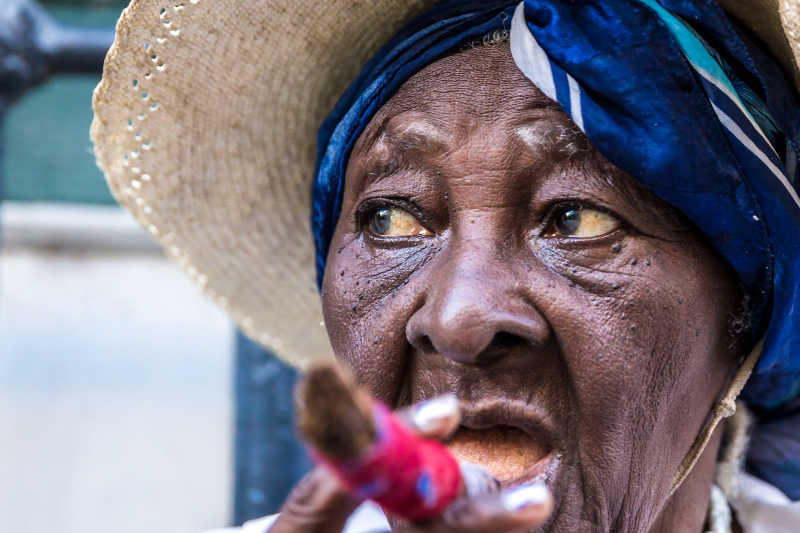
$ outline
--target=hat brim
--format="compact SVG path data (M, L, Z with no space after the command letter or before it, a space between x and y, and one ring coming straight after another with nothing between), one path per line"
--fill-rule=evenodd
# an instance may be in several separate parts
M365 62L411 18L436 4L436 0L394 0L302 2L267 0L219 3L208 0L134 0L119 19L115 41L106 58L103 77L94 94L95 117L91 132L97 160L116 199L127 208L214 302L222 306L246 334L295 366L304 367L317 358L331 356L315 282L312 240L309 225L310 193L314 170L317 128ZM747 23L745 4L771 13L754 27L793 75L800 89L800 33L800 8L790 0L727 0L734 14Z
M800 3L796 0L717 0L722 7L735 19L758 36L781 65L787 74L791 76L796 89L800 94Z

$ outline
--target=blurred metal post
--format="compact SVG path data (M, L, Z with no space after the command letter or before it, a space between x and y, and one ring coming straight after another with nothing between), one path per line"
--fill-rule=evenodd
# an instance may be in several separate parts
M106 30L88 30L64 27L51 18L43 8L33 0L0 0L0 202L3 197L4 175L4 116L9 107L28 89L42 82L50 75L56 73L96 73L101 71L103 59L113 40L114 32ZM2 235L0 231L0 246L2 246Z
M43 8L33 0L1 0L0 5L0 124L7 110L25 91L44 81L50 74L69 73L96 73L101 71L104 57L114 39L114 32L106 30L90 30L65 27L53 20ZM2 164L2 139L0 139L0 164ZM2 166L0 166L0 178L2 178Z
M49 75L59 73L100 73L104 56L113 41L114 31L72 28L65 27L58 23L35 0L1 0L0 5L0 110L5 109L28 89L44 81Z

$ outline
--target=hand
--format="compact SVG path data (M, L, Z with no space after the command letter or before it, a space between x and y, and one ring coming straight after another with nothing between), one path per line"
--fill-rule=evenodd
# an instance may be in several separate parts
M497 482L482 469L473 465L461 465L468 495L453 502L440 517L423 523L393 523L393 531L407 533L521 533L543 524L552 512L552 497L543 484L528 484L501 491ZM341 533L346 521L361 502L355 500L339 486L337 479L326 468L318 467L300 481L287 498L279 517L270 529L269 533ZM427 438L443 439L449 436L458 425L458 405L454 398L445 395L397 412L398 416L416 433Z

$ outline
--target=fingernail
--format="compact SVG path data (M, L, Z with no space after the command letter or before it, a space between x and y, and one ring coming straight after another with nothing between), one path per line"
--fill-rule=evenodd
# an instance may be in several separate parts
M440 430L446 426L454 426L458 424L459 410L458 400L454 394L446 394L429 400L422 402L415 407L412 416L412 420L415 426L420 430L424 432L432 432Z
M539 480L534 482L521 485L504 491L501 497L501 502L504 508L510 511L516 511L529 506L538 506L543 505L549 501L550 497L550 493L543 481Z

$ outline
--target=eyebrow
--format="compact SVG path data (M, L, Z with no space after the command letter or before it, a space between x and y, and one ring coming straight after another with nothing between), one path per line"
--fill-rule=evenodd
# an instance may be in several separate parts
M634 184L633 179L626 179L619 173L626 174L606 160L594 147L586 135L575 125L571 123L567 124L542 120L540 115L533 120L529 119L519 122L513 129L518 138L536 154L545 157L554 157L557 166L568 172L578 172L596 187L602 189L610 188L631 203L638 203L642 201L641 192Z
M433 123L421 118L412 121L400 127L396 126L396 119L404 113L385 118L377 129L372 133L365 148L364 154L370 161L366 175L365 185L377 182L403 168L407 167L409 163L408 154L420 151L431 153L443 152L447 149L446 134ZM375 153L378 147L385 147L386 155L381 157Z
M591 144L581 130L576 125L568 125L539 120L523 123L515 127L514 131L517 137L533 151L548 155L553 155L560 159L572 160L578 158L588 158L591 154Z
M391 127L391 120L384 124L383 134L393 141L404 150L411 150L424 147L429 147L442 148L446 140L446 135L436 125L429 121L421 119L418 119L411 122L402 129Z

